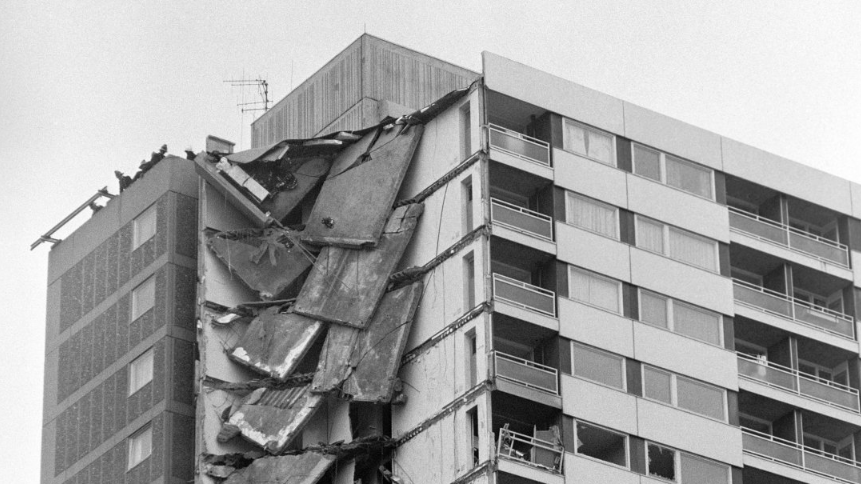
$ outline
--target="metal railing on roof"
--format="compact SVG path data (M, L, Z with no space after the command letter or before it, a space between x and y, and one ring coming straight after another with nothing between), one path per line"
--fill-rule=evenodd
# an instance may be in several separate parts
M103 197L110 199L114 198L116 195L109 193L106 186L105 186L83 203L71 213L31 244L30 249L32 250L42 243L47 242L54 244L61 242L62 239L59 239L52 237L54 233L74 218L93 203Z

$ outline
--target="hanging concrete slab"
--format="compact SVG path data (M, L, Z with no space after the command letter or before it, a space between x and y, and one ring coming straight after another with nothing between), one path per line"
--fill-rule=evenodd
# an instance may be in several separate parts
M352 353L351 362L352 371L344 383L342 392L351 396L354 401L381 403L391 401L397 379L397 374L415 313L420 301L423 290L423 282L417 282L386 294L382 300L371 322L363 332Z
M364 246L375 246L378 242L385 223L424 129L423 125L388 125L389 129L381 128L364 136L361 141L348 147L338 155L317 199L302 237L306 241L313 244L356 248Z
M296 455L264 457L254 460L248 467L232 472L223 484L270 484L274 483L283 484L314 484L320 481L328 470L336 460L336 456L312 452L308 452Z
M278 390L267 389L260 399L253 404L243 405L232 414L226 424L236 426L244 439L262 447L268 452L274 454L281 453L302 430L314 414L321 406L325 406L325 395L309 392L310 385L301 387Z
M229 200L231 204L259 228L265 227L275 221L270 216L262 211L251 199L229 180L216 168L216 164L219 160L215 157L202 151L194 160L195 166L195 171L219 192Z
M259 292L261 298L265 300L278 299L302 275L309 269L313 262L313 255L298 242L295 232L284 229L271 229L216 233L208 238L207 245L228 267L236 275L251 289Z
M351 368L351 356L356 345L362 330L354 327L332 324L329 329L320 356L317 369L311 387L312 392L324 393L338 388L348 375Z
M373 249L348 249L337 247L323 247L292 309L297 313L323 321L364 328L372 316L385 290L389 276L395 268L411 238L423 209L423 204L411 204L396 208L389 218L377 247Z
M325 323L294 313L279 313L277 308L268 308L260 313L250 324L239 343L228 355L232 360L270 377L283 381L290 375L323 331Z
M322 182L332 163L331 159L321 158L315 158L293 163L290 172L293 177L292 182L273 194L261 204L263 210L269 212L271 217L281 221L302 202L314 188Z

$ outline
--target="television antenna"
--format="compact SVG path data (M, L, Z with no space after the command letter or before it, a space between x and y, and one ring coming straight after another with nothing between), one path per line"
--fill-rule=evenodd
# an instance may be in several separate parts
M262 101L242 102L236 105L241 108L242 113L254 111L267 111L269 102L268 93L268 83L265 79L257 78L255 79L235 79L222 81L225 83L230 83L231 86L244 88L250 86L256 86Z

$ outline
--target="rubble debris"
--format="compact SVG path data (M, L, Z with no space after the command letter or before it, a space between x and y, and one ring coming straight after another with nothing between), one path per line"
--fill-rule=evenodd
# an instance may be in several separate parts
M324 183L309 218L310 222L302 234L302 240L317 245L330 245L354 248L376 245L417 146L423 132L424 126L391 126L388 130L379 129L374 133L366 134L361 141L346 148L337 157ZM375 134L383 130L378 139ZM323 219L330 219L331 223L325 223Z
M281 313L278 307L264 309L250 324L240 341L228 355L234 361L276 380L283 380L287 378L322 332L325 326L322 322L294 313Z
M317 369L311 387L311 392L324 393L337 389L347 377L351 369L351 355L356 347L359 336L362 331L358 328L333 324L329 329L320 356Z
M276 221L267 214L263 212L259 206L250 199L237 187L228 181L215 166L219 159L215 156L205 152L202 152L196 156L194 160L196 173L201 177L226 198L231 201L234 206L258 228L264 228Z
M245 468L234 471L223 484L271 484L276 482L280 484L313 484L319 482L335 461L337 459L331 455L309 452L295 455L264 457L255 460Z
M242 405L236 410L231 409L232 414L226 424L237 426L243 438L263 448L271 454L280 454L301 431L318 409L325 404L325 396L309 392L310 386L304 386L282 390L261 389L259 401Z
M301 374L293 375L285 379L281 380L270 378L255 379L242 382L228 382L209 376L205 376L202 383L207 387L212 389L230 391L246 391L260 388L283 389L305 386L312 382L314 377L314 373L305 373Z
M119 182L119 192L121 193L132 184L132 178L126 175L122 172L118 170L115 170L114 173Z
M423 209L421 203L396 208L391 214L376 249L347 249L339 247L324 247L317 259L297 298L293 311L319 320L363 328L367 325L384 293L390 275L399 261L411 238Z
M266 300L280 298L300 276L308 270L313 262L313 255L299 243L296 233L287 229L271 228L260 230L248 230L216 233L208 237L207 246L251 289L259 292L261 298Z
M269 192L239 166L230 163L226 158L222 158L216 165L216 169L224 174L228 178L241 188L245 190L253 196L258 203L270 196Z

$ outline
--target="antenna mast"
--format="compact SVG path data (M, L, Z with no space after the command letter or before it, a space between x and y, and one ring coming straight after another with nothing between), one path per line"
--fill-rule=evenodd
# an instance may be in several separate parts
M267 111L269 102L268 93L268 83L265 79L258 78L254 79L243 79L225 80L224 83L230 83L231 86L236 87L257 86L258 92L262 99L261 101L247 102L238 103L237 106L241 108L241 112L260 111Z

